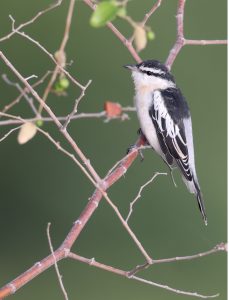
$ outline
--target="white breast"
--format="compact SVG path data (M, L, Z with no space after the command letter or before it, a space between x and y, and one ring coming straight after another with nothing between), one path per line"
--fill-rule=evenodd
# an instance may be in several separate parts
M161 149L157 136L155 128L153 124L152 120L149 115L149 110L152 105L153 98L151 93L149 91L145 90L141 89L143 90L138 90L135 97L135 104L140 124L141 129L150 144L154 149L157 153L163 157L164 155Z

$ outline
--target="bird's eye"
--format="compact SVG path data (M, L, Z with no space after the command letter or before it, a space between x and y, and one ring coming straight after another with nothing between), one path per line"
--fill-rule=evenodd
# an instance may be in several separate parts
M151 71L147 71L146 73L149 77L150 76L153 74Z

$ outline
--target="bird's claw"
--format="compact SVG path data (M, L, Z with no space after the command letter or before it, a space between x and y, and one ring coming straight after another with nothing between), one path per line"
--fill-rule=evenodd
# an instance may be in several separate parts
M126 155L127 153L127 155L134 150L137 150L139 155L140 155L141 161L141 163L144 159L144 156L142 150L134 144L130 146L127 148Z

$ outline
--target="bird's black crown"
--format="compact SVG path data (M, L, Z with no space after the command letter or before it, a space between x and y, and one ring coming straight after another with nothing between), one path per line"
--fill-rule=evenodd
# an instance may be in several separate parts
M146 60L136 65L140 72L147 74L149 76L154 76L169 80L173 82L175 82L175 80L174 78L166 66L162 63L156 60Z

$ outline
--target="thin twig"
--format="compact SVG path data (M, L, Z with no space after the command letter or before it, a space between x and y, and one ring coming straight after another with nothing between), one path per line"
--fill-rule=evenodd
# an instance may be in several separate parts
M147 23L148 20L156 10L160 7L162 0L157 0L157 1L152 7L149 11L149 12L146 13L144 18L142 22L141 23L142 27L143 26Z
M2 112L6 112L20 102L20 101L23 97L25 93L26 94L28 92L27 88L24 88L20 94L10 103L5 106L2 111ZM34 88L38 86L44 82L46 78L50 75L51 71L47 71L39 80L32 85L33 89ZM4 73L2 76L6 76Z
M219 293L212 295L203 295L196 292L191 292L175 289L170 287L166 285L161 284L148 280L135 276L133 276L130 278L146 284L154 286L165 289L171 292L173 292L177 294L189 296L205 299L214 298L218 297L220 295Z
M130 273L126 271L112 267L96 261L95 258L90 259L86 258L74 253L70 252L69 251L68 257L75 260L79 261L98 268L110 272L129 278L129 279L138 281L151 285L164 289L168 290L177 294L181 294L190 296L197 297L204 299L213 298L219 296L219 294L211 295L204 295L194 292L190 292L182 290L175 289L166 285L157 283L152 281L150 281L140 277L132 275L130 277Z
M59 284L64 296L65 300L67 300L69 299L65 288L63 283L63 279L61 274L60 273L56 258L55 259L55 255L51 240L50 233L50 229L51 223L48 223L47 228L47 236L50 250L54 260L54 265L58 279Z
M128 222L131 215L133 211L133 207L137 201L138 201L140 197L141 199L141 194L145 187L146 187L153 182L155 178L159 175L167 175L167 173L163 173L157 172L153 175L153 177L140 187L139 191L137 195L131 203L130 201L130 206L128 214L126 218L126 222Z
M63 0L58 0L53 4L51 5L47 8L43 10L38 12L35 16L28 21L24 23L23 23L16 28L15 31L12 31L7 35L1 38L0 37L0 42L4 41L12 37L16 32L17 31L19 31L25 27L33 23L40 17L44 14L52 10L61 5Z
M104 118L105 122L107 120L114 120L119 119L123 121L126 120L128 120L128 118L123 118L123 115L118 116L114 117L108 119L106 111L100 111L102 112L86 113L81 113L74 115L70 120L87 119L100 118ZM40 116L42 117L28 118L27 118L22 119L28 122L35 122L41 120L44 122L53 122L53 119L50 117L46 117ZM0 121L0 126L7 126L16 124L20 124L23 122L19 119L6 119L8 120L4 120ZM131 112L135 111L135 108L129 107L123 107L122 110L127 112ZM68 117L66 116L56 116L57 120L61 122L64 121L66 121ZM6 112L3 109L2 113ZM1 114L0 112L0 116L1 118Z
M21 126L19 126L17 127L12 129L8 132L1 138L0 137L0 142L1 142L7 138L10 134L17 130L21 128Z
M72 111L67 117L67 118L63 126L63 129L66 130L68 125L69 125L70 122L73 118L75 114L76 114L78 110L78 106L81 100L85 95L85 91L91 83L93 81L89 80L85 87L86 88L82 90L80 96L75 100L75 104Z
M225 45L229 42L226 40L197 40L185 39L184 44L187 45L204 45L202 46L209 45Z
M20 95L23 95L29 105L37 118L40 118L40 115L33 102L33 99L29 97L22 87L17 83L13 82L9 80L6 74L3 74L2 77L5 82L9 85L16 87L17 89L20 93Z
M141 265L136 266L136 267L129 271L129 276L131 276L137 273L146 269L152 265L156 264L169 263L173 262L182 261L191 260L204 257L221 251L226 252L227 252L227 244L225 243L222 243L218 244L210 250L193 255L180 257L176 257L161 259L154 259L151 264L146 263Z

